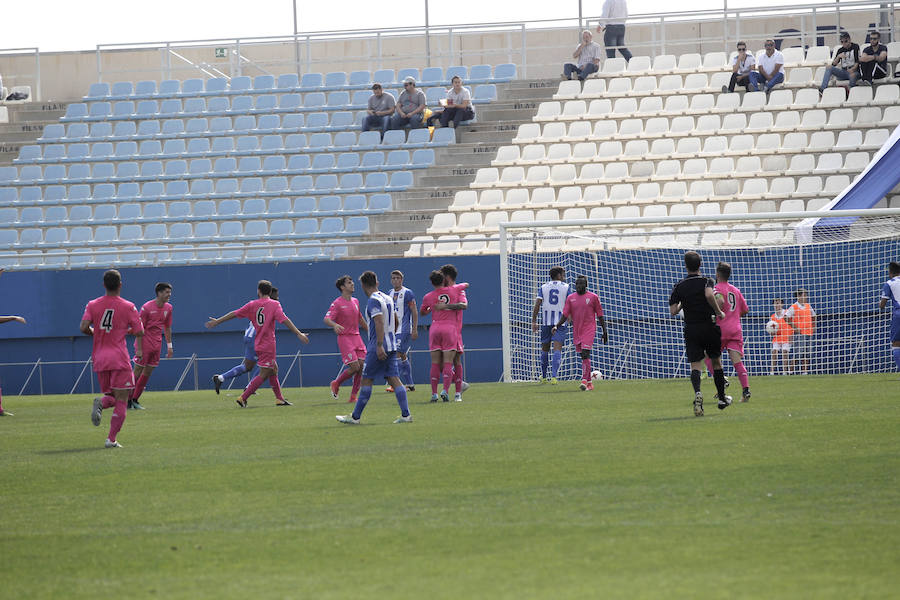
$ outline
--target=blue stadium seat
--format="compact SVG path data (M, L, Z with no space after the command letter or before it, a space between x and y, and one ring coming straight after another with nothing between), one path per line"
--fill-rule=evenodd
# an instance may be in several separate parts
M191 177L204 177L211 173L213 168L211 159L203 158L198 159L194 159L190 161L189 170L188 172ZM197 140L195 141L208 143L208 140Z
M455 129L449 128L439 128L435 130L431 144L433 146L442 146L455 143Z
M189 186L187 180L175 180L166 182L164 199L169 200L181 200L189 196ZM169 216L179 216L172 213L172 206L179 203L174 202L170 205ZM188 205L190 203L182 202L182 204Z
M402 83L406 77L411 77L418 82L420 79L419 72L418 68L404 68L398 70L397 75L397 82Z
M445 79L443 81L444 85L449 85L453 77L457 76L461 78L464 84L467 82L468 72L467 67L463 66L452 66L447 68L446 73Z
M330 133L324 132L322 133L314 133L309 138L308 149L323 149L332 146L332 138Z
M295 242L283 241L275 244L271 249L271 258L275 261L292 259L295 255Z
M286 73L278 76L277 82L274 91L281 92L288 92L296 90L299 86L299 81L296 73Z
M427 67L422 70L421 79L417 83L417 85L421 86L440 85L444 81L442 68L438 67Z
M169 119L162 122L161 137L166 138L179 137L184 134L184 122L180 119ZM193 100L203 100L198 97Z
M64 122L76 120L81 120L87 116L88 112L86 103L72 103L67 106L65 115L60 120Z
M256 97L253 108L250 112L257 114L263 114L271 112L277 108L277 96L274 94L261 94Z
M325 194L330 193L337 188L338 182L337 176L333 174L324 174L318 176L315 181L315 186L314 190L318 193L322 193Z
M206 218L214 216L216 211L216 203L212 200L198 200L193 203L191 213L194 218L200 218L205 220Z
M196 157L203 156L210 152L210 142L209 138L189 138L187 141L187 145L185 155L189 157Z
M118 216L117 217L120 222L137 221L141 219L141 205L137 203L132 203L123 203L119 204Z
M244 228L244 236L252 238L259 237L265 237L268 233L268 223L264 220L250 220L245 223Z
M116 188L115 184L109 183L101 183L93 186L91 198L95 202L115 201L116 196Z
M219 137L213 138L211 149L211 153L214 155L221 156L233 152L235 148L235 139L229 136L227 137Z
M237 138L235 148L236 154L243 155L253 154L259 149L259 139L255 136L242 136ZM241 118L239 117L236 121Z
M292 203L290 198L284 197L276 197L269 200L267 210L267 214L269 217L286 215L290 215Z
M297 236L307 237L315 235L318 231L319 227L318 219L314 218L300 218L295 221L294 229L293 233Z
M253 89L256 91L269 91L273 89L275 85L275 78L271 75L259 75L254 78L253 83Z
M32 183L42 180L43 172L41 165L26 165L19 168L18 183Z
M181 85L181 90L178 96L185 97L197 96L204 91L204 80L197 78L191 78L183 81Z
M223 157L215 160L213 172L214 174L222 176L228 175L236 171L237 167L237 160L233 157Z
M45 231L44 240L44 244L47 246L57 246L64 245L68 240L68 229L64 227L53 227L55 228L50 228Z
M192 97L184 99L183 117L199 117L206 113L207 109L206 103L206 99L202 97Z
M330 72L325 75L323 88L326 90L337 90L344 89L347 84L347 72L339 71L337 72Z
M353 113L346 111L337 111L332 114L331 121L328 127L330 131L338 131L348 129L354 126L354 118Z
M213 117L209 123L209 131L211 135L217 135L230 134L232 127L232 121L230 117Z
M148 98L156 95L157 90L156 81L154 80L144 80L138 82L135 86L134 93L135 99Z
M342 209L342 213L348 214L346 213L360 214L366 211L367 202L366 200L366 196L361 194L353 194L345 196Z
M150 223L145 226L143 235L144 237L144 241L164 241L168 239L168 235L166 225L162 223Z
M385 157L383 152L379 151L370 151L364 153L359 170L366 171L380 170L385 163Z
M276 219L270 222L268 237L271 239L286 239L292 234L293 226L293 221L289 219Z
M214 193L214 185L212 179L196 179L191 181L189 195L193 198L204 198L208 197Z
M307 92L313 92L322 88L323 84L323 75L320 73L304 73L301 78L299 84L300 91Z
M342 212L342 200L340 195L327 195L319 198L317 205L316 211L319 216L331 214L336 214Z
M355 130L350 131L341 131L334 134L332 145L332 150L336 152L352 151L357 142L357 134Z
M218 224L213 221L200 221L195 224L193 234L193 241L213 241L219 236Z
M117 188L116 199L119 202L125 202L135 200L137 199L140 193L140 184L133 182L124 182L119 184Z
M38 186L33 186L31 187L22 187L19 191L19 198L23 204L39 203L42 199L42 189Z
M83 226L77 226L69 229L69 242L76 244L83 244L91 241L93 236L93 232L91 227Z
M261 177L244 177L240 182L240 195L245 196L257 196L262 192L263 184Z
M310 170L313 173L323 173L331 171L335 165L335 158L333 154L327 153L321 153L314 156Z
M115 176L115 165L112 163L105 162L107 163L95 163L92 167L91 172L92 170L91 177L94 182L102 182L112 180ZM46 173L44 178L46 181Z
M411 187L412 187L414 179L412 171L398 171L391 174L389 185L385 188L389 191L403 191Z
M44 202L45 204L61 202L68 199L68 194L67 187L62 185L49 185L44 190Z
M399 148L406 142L406 132L403 130L390 130L385 133L383 138L382 138L380 147L383 149Z
M427 106L437 106L440 104L440 100L446 97L446 89L439 87L432 87L425 89L426 101Z
M110 95L108 99L113 100L121 100L131 98L134 94L134 89L132 84L129 80L124 82L117 82L112 85Z
M326 97L324 92L313 92L306 94L303 100L303 106L308 110L313 110L326 105Z
M116 143L114 155L116 159L123 160L134 158L138 155L138 143L134 141L124 141Z
M349 109L350 108L358 110L363 110L367 109L368 101L372 94L371 90L357 90L352 93Z
M111 139L115 141L125 141L133 139L137 136L137 125L135 121L129 121L117 121L111 134ZM96 123L97 126L104 125L108 125L108 123ZM144 123L145 121L140 122Z
M89 154L90 148L88 144L84 143L76 143L67 145L67 153L64 162L78 162L87 158Z
M97 243L110 244L116 241L118 237L117 227L113 225L103 225L95 227L93 237L93 242ZM95 212L95 218L96 216L96 210Z
M43 230L38 228L27 228L19 230L18 242L16 245L20 248L29 248L37 246L43 242Z
M387 168L402 168L407 166L410 161L409 150L394 150L389 152L388 151L386 162ZM426 134L427 130L425 130Z
M397 80L393 69L379 69L374 72L372 78L372 83L380 83L384 87L390 87L395 84Z
M61 183L67 180L67 172L65 164L49 164L44 169L42 183L45 184Z
M329 115L325 112L311 112L306 115L306 122L303 131L309 133L321 132L325 130L329 123Z
M412 159L412 166L416 168L426 168L432 166L435 161L435 154L433 149L427 148L429 149L418 149L413 152Z
M343 194L353 193L358 191L362 188L363 180L363 175L357 172L355 173L346 173L340 176L340 182L339 187L335 190Z
M291 172L306 171L310 169L311 165L311 157L307 154L295 154L290 156L287 166L287 170Z
M159 106L156 100L142 100L138 102L135 113L138 118L148 118L157 115L159 111Z
M85 141L105 141L112 136L113 124L107 121L102 121L98 122L95 122L90 125L90 133L88 137ZM128 121L130 123L134 122Z
M332 109L345 109L350 107L350 95L348 91L333 91L328 94L327 106Z
M162 150L162 158L167 158L171 159L180 157L186 153L186 148L185 141L183 138L165 140Z
M44 143L48 143L58 141L65 137L66 132L65 129L65 125L58 123L53 123L45 126L42 132L42 134L38 141Z
M497 95L496 86L493 84L478 85L474 91L473 104L482 104L491 102L497 100Z
M144 159L159 157L162 153L162 148L160 140L142 140L139 145L139 156Z
M64 141L71 143L79 141L89 137L89 127L87 123L74 122L76 123L71 123L67 126L66 135Z
M0 247L9 248L17 244L18 242L18 232L13 229L0 229Z
M249 96L236 96L231 99L231 108L229 112L232 114L242 114L249 113L253 108L253 98Z
M360 158L358 153L354 152L346 152L340 154L337 158L337 162L334 168L339 171L356 171L360 165Z
M43 209L38 206L28 206L22 208L20 216L16 217L16 209L11 207L0 209L0 223L10 223L17 222L21 226L37 225L43 221Z
M68 170L67 179L68 183L82 182L90 180L91 176L90 169L90 165L85 163L77 163L71 165Z
M368 235L370 232L368 216L349 216L346 221L343 235L354 236Z
M492 79L492 70L490 65L476 65L471 67L468 79L468 83L472 84L487 83Z
M306 148L308 144L307 137L305 134L299 133L301 134L289 134L285 139L285 150L288 152L295 152Z
M386 193L381 193L377 194L373 194L369 199L368 208L369 212L384 212L392 210L392 200L390 195Z
M158 115L161 117L175 117L180 116L183 110L182 101L177 98L169 98L171 99L166 99L161 102Z
M226 216L235 216L241 213L241 206L239 201L235 199L225 199L219 201L217 205L217 215L221 217Z
M160 199L164 194L164 184L159 181L150 181L143 183L141 189L141 193L138 198L143 202L152 202ZM147 207L145 207L144 213L147 217Z
M100 102L92 102L89 106L89 111L84 120L105 120L111 113L111 103L106 101L102 101Z
M242 244L236 243L228 243L223 245L220 253L220 257L215 261L218 263L233 263L240 262L243 257L243 253ZM219 234L220 239L223 237L221 229Z
M285 114L282 119L281 128L282 133L296 133L305 125L305 116L301 113L293 113L291 114Z
M151 119L149 120L141 120L138 124L136 135L137 139L151 139L156 136L159 135L161 130L159 121Z
M0 187L0 205L7 206L18 202L18 192L17 188L7 187ZM1 166L0 169L4 169Z
M285 94L280 97L278 108L278 112L295 112L301 108L301 98L300 94Z
M498 83L508 82L516 78L516 65L511 63L497 65L494 67L493 82Z
M227 93L232 95L244 93L252 89L252 79L248 76L237 76L239 77L234 77L230 80L229 89Z
M427 146L430 143L431 133L428 128L421 128L419 129L412 129L409 133L406 142L402 145L407 148L419 148Z
M208 79L205 83L205 88L204 95L213 96L222 95L227 91L228 81L224 76L219 78L214 78Z
M346 87L350 89L363 89L370 88L372 83L371 73L367 70L358 70L350 73L347 85Z
M381 143L381 134L377 131L369 131L365 132L361 132L353 149L358 151L365 150L372 150L378 148Z
M263 153L269 154L282 151L283 145L283 138L279 135L273 134L263 136L260 142L259 150ZM267 115L270 116L278 116L276 115Z
M264 199L260 198L250 198L244 201L242 212L243 216L259 216L265 214L267 211L266 203Z
M94 160L101 160L112 156L114 148L112 142L97 142L92 145L90 157Z
M290 189L291 193L297 193L304 194L312 190L314 186L312 176L308 175L299 175L291 178Z
M54 205L52 206L48 206L44 212L44 221L46 225L54 225L63 223L68 221L68 210L66 206L58 205Z
M234 117L232 131L237 134L247 133L256 128L256 118L252 115L242 115ZM239 150L241 146L239 137L237 146Z
M384 191L388 183L388 177L386 173L382 172L375 172L366 174L365 185L359 190L367 193L380 192Z
M319 225L318 236L323 237L328 237L343 234L344 230L344 223L342 217L325 217L320 220Z
M185 131L186 135L193 136L205 135L209 130L209 122L207 118L191 118L186 122Z
M261 174L268 176L277 175L281 174L286 169L285 158L283 155L264 156L261 168ZM285 180L285 190L286 188L286 178ZM270 178L270 181L276 178Z
M17 158L12 161L15 163L25 163L38 162L42 157L42 150L41 146L35 145L24 145L19 147L19 153Z
M110 94L110 87L108 83L98 82L90 85L88 94L84 98L87 100L99 100L106 99Z
M137 162L129 161L121 162L117 165L116 174L116 178L119 180L131 180L139 177L140 171L139 165Z
M241 175L250 175L258 173L261 169L261 162L259 157L255 156L246 156L239 159L237 173Z
M316 209L316 201L314 197L310 196L301 196L294 199L291 211L293 215L302 215L314 213Z
M84 223L88 222L92 219L93 213L92 207L88 205L75 205L70 208L69 215L69 223Z
M180 90L180 81L176 80L163 80L160 84L157 94L158 97L163 98L170 98L176 96Z
M131 118L135 113L135 105L133 101L119 101L114 103L111 120L123 120Z
M207 103L207 109L206 114L209 116L220 116L231 110L231 104L228 98L223 96L213 96L215 97L210 97Z
M259 116L257 120L257 126L253 133L264 134L274 134L281 130L281 119L279 114L265 114ZM279 140L278 148L281 148L281 136L276 136Z

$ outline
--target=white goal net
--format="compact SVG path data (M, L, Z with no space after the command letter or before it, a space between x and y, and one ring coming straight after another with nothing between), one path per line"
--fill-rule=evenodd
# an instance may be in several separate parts
M777 299L783 299L785 309L795 303L795 291L805 288L816 317L808 368L810 373L852 373L889 371L893 365L888 349L890 313L877 308L889 261L900 260L900 208L842 212L842 219L825 219L802 235L797 229L801 217L821 216L825 213L775 213L692 218L684 221L669 217L501 225L501 270L503 313L504 381L531 381L541 377L539 334L532 331L532 313L539 286L549 280L550 267L562 266L570 284L580 275L588 277L588 289L599 295L609 330L609 344L601 344L599 328L591 355L591 364L608 378L666 378L688 376L680 319L669 316L668 301L672 286L684 276L683 254L696 249L703 258L702 274L714 279L718 261L731 263L731 283L742 290L751 311L742 319L746 365L751 375L800 371L796 355L772 357L773 336L766 328ZM563 349L560 379L580 379L582 362L573 349L570 332ZM726 359L726 373L732 372Z

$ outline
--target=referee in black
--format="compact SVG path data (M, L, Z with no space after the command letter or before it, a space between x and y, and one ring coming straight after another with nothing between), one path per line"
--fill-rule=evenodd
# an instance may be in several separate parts
M697 252L689 251L684 254L684 262L688 275L674 286L669 301L670 313L673 317L683 310L684 318L684 335L687 357L691 365L691 380L695 395L693 406L695 417L703 416L703 397L701 391L701 371L704 367L704 356L708 356L712 362L715 385L718 393L718 409L723 410L731 404L731 398L725 395L725 377L721 362L721 331L716 322L716 316L725 317L715 295L714 282L700 274L701 258Z

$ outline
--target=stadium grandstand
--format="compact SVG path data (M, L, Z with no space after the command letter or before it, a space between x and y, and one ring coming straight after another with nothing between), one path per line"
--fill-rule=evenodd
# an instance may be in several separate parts
M93 53L0 52L0 71L30 98L0 105L0 263L7 271L46 272L49 276L89 269L145 267L148 279L167 280L156 268L182 267L218 269L208 281L222 277L226 265L320 264L307 273L331 281L344 260L406 260L423 270L440 257L491 256L476 266L482 286L495 285L502 223L715 216L791 213L828 209L869 166L900 124L900 87L894 74L900 60L894 10L837 2L831 7L641 15L629 19L630 61L608 57L585 83L559 79L580 29L596 27L596 18L564 23L512 23L380 32L331 32L283 38L101 46ZM455 74L471 89L478 116L461 127L360 132L373 81L396 96L405 77L413 77L435 109ZM871 30L882 31L891 72L872 86L845 87L846 81L817 92L843 30L862 45ZM785 58L786 80L771 92L726 92L735 42L742 40L756 53L772 37ZM767 228L757 224L724 229L705 239L673 228L663 242L681 248L739 243L758 246L795 243L794 226ZM635 224L603 248L643 248L653 224ZM900 195L891 189L851 208L900 208ZM482 317L485 340L498 338L500 314ZM585 250L583 241L566 241L572 251ZM337 57L365 55L364 65Z

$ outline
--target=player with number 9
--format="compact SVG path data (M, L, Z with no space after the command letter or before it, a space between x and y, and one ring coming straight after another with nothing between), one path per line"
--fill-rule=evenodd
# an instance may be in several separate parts
M288 406L292 404L283 398L277 375L278 369L276 354L275 324L280 321L305 344L309 341L308 336L299 331L283 311L279 301L271 299L272 285L267 279L258 282L258 299L249 302L240 308L218 318L211 317L205 326L210 329L222 323L238 317L249 319L256 330L254 345L257 354L260 373L254 378L236 401L241 408L247 407L247 400L267 378L275 394L277 406Z
M716 319L721 331L721 351L727 350L742 387L742 402L747 402L750 398L749 380L748 373L742 362L744 351L742 329L740 318L749 312L749 308L741 291L735 286L729 283L732 268L729 263L719 262L716 269L716 276L717 282L714 289L716 297L725 316ZM712 373L712 361L708 357L705 362Z

